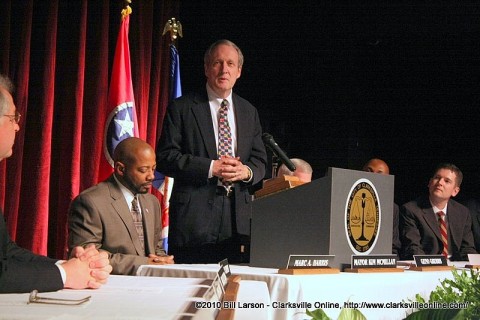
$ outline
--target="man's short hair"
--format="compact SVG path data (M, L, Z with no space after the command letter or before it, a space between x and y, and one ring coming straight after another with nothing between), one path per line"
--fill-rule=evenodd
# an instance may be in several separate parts
M229 40L225 39L221 39L213 43L206 51L204 55L204 64L206 65L210 64L212 52L220 45L225 45L233 47L237 52L238 54L238 67L242 67L244 62L244 58L243 54L241 50L236 44Z
M311 174L313 173L313 169L309 163L302 159L296 158L292 158L291 161L296 167L296 170L298 170L305 173ZM277 173L277 175L294 175L294 173L287 168L286 165L282 164L279 169Z
M436 168L434 174L433 172L433 176L441 169L446 169L452 171L456 176L456 186L459 187L460 187L463 180L463 174L461 170L455 165L451 163L440 163Z
M7 76L0 74L0 87L6 90L11 94L13 93L14 89L13 83L12 82ZM0 90L0 116L2 116L6 114L8 108L7 99L4 93L4 91Z

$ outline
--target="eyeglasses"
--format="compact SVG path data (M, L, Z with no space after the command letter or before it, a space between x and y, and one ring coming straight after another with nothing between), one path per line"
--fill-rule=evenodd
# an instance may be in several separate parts
M90 300L91 296L87 296L83 298L77 299L52 298L50 297L40 297L37 290L33 290L30 294L28 304L33 303L53 304L64 305L79 305L83 303L87 302Z
M19 124L21 118L21 114L16 110L15 109L15 114L13 115L2 115L10 118L10 121L14 122L15 124Z

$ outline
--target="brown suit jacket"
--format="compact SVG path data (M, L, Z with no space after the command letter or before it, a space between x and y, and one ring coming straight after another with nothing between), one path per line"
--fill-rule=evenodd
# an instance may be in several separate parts
M139 194L138 197L142 212L144 225L145 249L144 253L136 231L128 205L113 175L104 181L84 191L75 198L70 207L68 224L69 228L68 246L71 251L74 246L86 246L93 243L99 249L109 252L110 262L113 268L112 274L134 275L139 266L148 262L146 257L149 253L162 254L161 241L161 212L158 199L150 194Z

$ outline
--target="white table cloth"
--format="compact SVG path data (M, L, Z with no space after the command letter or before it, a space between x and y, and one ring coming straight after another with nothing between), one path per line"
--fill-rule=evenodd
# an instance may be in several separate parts
M19 319L115 319L180 319L185 316L189 319L214 319L216 309L199 309L191 308L191 302L203 301L198 295L199 291L207 289L211 281L206 279L190 278L174 278L119 276L111 276L107 284L96 290L64 290L48 293L39 293L41 297L70 298L79 298L91 295L91 300L83 305L73 306L38 304L27 304L29 294L0 294L0 319L14 320ZM270 300L266 284L262 282L243 280L240 283L237 301L242 302L268 304ZM235 319L269 319L269 308L243 308L235 310Z
M271 299L270 311L273 319L308 319L305 305L292 306L292 303L312 303L310 310L317 309L320 303L338 303L339 308L322 308L331 318L336 319L345 303L384 303L384 307L360 306L357 308L369 319L402 319L413 309L406 307L387 308L387 303L397 303L406 302L410 299L414 300L415 294L419 293L425 297L440 284L440 280L453 278L451 271L436 271L422 272L410 271L390 273L349 273L310 275L282 275L277 273L278 269L259 268L231 265L232 274L239 274L243 280L263 281L267 284ZM179 277L190 277L213 278L218 269L218 264L178 264L177 265L155 266L141 266L137 273L146 276ZM288 308L278 308L278 302L287 303Z

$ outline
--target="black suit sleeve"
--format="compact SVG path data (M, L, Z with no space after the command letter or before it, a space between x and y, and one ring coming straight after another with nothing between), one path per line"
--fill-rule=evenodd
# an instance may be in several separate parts
M19 247L11 240L7 232L4 220L0 218L0 293L26 293L36 289L39 291L55 291L63 288L63 283L59 269L55 264L56 260L46 257L37 255L29 251Z
M181 100L174 100L168 107L166 116L163 125L162 133L157 148L157 170L169 176L173 177L179 182L190 183L196 185L206 184L209 170L212 159L208 157L207 152L199 141L202 141L200 129L195 125L196 120L188 105L188 102Z
M422 237L420 233L420 228L418 218L415 214L413 210L410 209L409 204L401 206L400 215L400 233L402 245L402 250L400 257L404 260L412 260L414 255L421 255L425 254L422 244Z
M262 130L258 113L255 109L254 116L254 129L252 143L249 158L245 160L244 158L242 163L246 165L252 170L253 174L253 179L249 183L249 185L254 185L262 181L265 175L266 165L267 162L265 146L262 139Z

